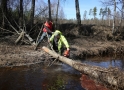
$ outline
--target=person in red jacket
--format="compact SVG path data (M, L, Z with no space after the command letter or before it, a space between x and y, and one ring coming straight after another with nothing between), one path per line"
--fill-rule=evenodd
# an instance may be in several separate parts
M38 45L40 44L44 37L48 35L48 38L50 38L54 29L53 26L53 24L51 20L47 18L46 22L44 24L43 32L39 40L38 41L37 45L36 46L35 50L37 50Z

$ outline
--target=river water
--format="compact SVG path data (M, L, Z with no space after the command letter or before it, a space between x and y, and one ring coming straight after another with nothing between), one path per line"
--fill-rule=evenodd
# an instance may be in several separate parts
M49 67L48 66L43 64L44 63L40 63L40 64L31 65L27 66L13 67L4 68L0 68L0 90L86 90L81 86L80 79L81 75L80 72L79 72L71 67L65 64L59 64L53 65ZM109 67L111 66L118 67L123 70L124 70L124 60L120 59L114 59L108 60L111 58L106 58L106 60L102 58L91 58L93 59L82 60L83 63L85 63L98 66L105 67Z

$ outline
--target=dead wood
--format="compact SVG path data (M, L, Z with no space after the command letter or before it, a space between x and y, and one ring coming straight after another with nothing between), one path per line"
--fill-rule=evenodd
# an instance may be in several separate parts
M77 62L71 59L61 56L55 52L45 47L42 47L43 50L55 58L57 58L61 61L69 65L79 71L86 74L91 77L100 81L104 84L108 85L106 86L110 86L110 85L120 89L124 88L124 79L123 75L124 77L124 72L121 72L119 69L115 68L104 68L96 66L93 66L79 62Z
M20 36L16 40L15 42L17 44L18 42L22 40L23 42L26 42L24 38L26 37L26 38L28 38L28 39L31 45L35 45L35 43L34 40L29 36L29 34L26 33L26 30L24 30L24 28L23 29L22 28L20 28L20 26L15 22L16 25L18 26L19 29L19 31L14 26L12 26L12 24L9 21L6 16L4 16L9 24L10 27ZM23 27L25 27L25 25ZM20 33L21 32L21 33ZM22 39L23 39L23 40Z
M17 44L24 35L24 32L21 32L19 36L15 42Z

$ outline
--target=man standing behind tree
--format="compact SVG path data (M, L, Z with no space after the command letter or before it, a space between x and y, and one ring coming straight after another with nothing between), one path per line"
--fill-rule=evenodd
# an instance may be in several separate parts
M36 46L35 50L37 50L37 48L40 44L44 37L48 35L48 38L50 38L52 34L52 33L54 30L52 21L48 18L47 18L45 23L44 24L43 32L39 40L38 41L37 45Z

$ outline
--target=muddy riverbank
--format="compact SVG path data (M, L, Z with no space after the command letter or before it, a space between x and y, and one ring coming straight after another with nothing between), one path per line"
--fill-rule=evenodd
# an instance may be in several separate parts
M105 28L101 30L101 28L100 26L96 28L97 27L93 27L95 26L90 27L90 33L92 29L92 34L90 35L78 35L77 30L76 32L77 28L76 26L72 26L68 27L62 26L67 29L63 29L62 27L63 32L62 30L63 33L67 39L70 45L70 50L71 58L76 59L83 59L96 56L100 57L107 56L116 57L121 55L122 56L123 56L124 48L124 41L122 37L122 35L117 37L117 36L112 37L111 33L111 29ZM38 51L34 50L34 46L25 44L19 44L15 45L15 42L18 36L16 38L15 35L11 35L13 36L0 37L0 65L1 67L6 66L16 66L32 64L39 63L43 61L45 59L49 58L49 55L47 54L41 49L44 44L41 44L39 49L37 50ZM83 31L84 30L84 26L83 25L80 29ZM89 29L89 27L85 27L86 30L88 31ZM82 34L84 33L82 32L81 32Z
M66 31L68 30L63 31L64 34L68 41L70 45L70 58L74 60L81 59L79 60L84 60L88 58L97 57L104 57L104 56L113 58L113 59L119 56L119 57L123 57L124 47L124 41L122 37L112 37L110 33L112 31L106 29L101 31L97 28L99 30L94 31L93 35L79 35L75 32L74 31L78 28L71 27L75 29L70 29L73 31ZM15 35L11 35L13 36L0 37L0 67L6 67L23 66L29 66L30 68L30 65L34 64L34 65L38 63L45 62L43 61L52 57L46 53L42 50L42 46L48 46L46 42L41 43L41 44L38 50L34 50L35 47L29 44L21 43L15 44L15 42L18 36L16 38ZM91 30L95 30L94 28ZM48 66L48 63L47 64Z
M39 63L43 61L45 59L49 58L49 55L44 52L41 48L42 48L42 44L40 47L37 51L33 49L35 48L34 47L30 45L15 45L14 43L10 43L10 41L4 38L5 39L0 40L1 41L0 44L0 65L1 67L6 66L16 66L32 64ZM124 41L120 41L116 42L117 41L112 42L106 41L97 41L93 40L90 38L85 37L81 37L81 38L74 39L70 41L71 40L69 40L71 52L71 58L75 59L83 59L88 58L92 56L96 56L100 57L108 55L109 56L114 57L122 55L123 56L124 45Z

